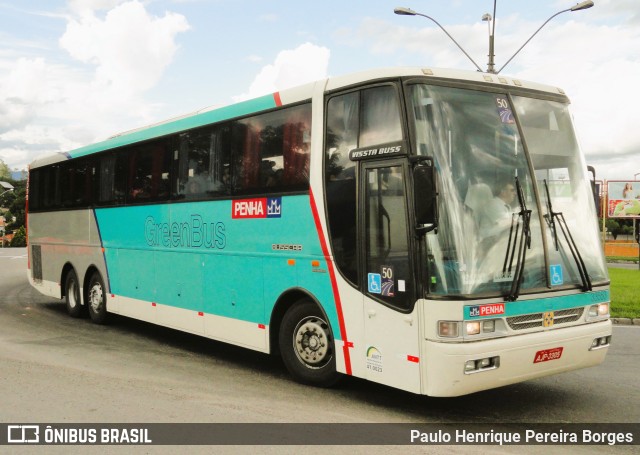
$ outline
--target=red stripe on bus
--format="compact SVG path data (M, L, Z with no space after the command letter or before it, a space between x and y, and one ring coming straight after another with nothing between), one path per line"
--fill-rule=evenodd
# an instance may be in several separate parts
M419 363L419 357L408 355L407 356L407 360L411 362L418 363Z
M282 105L282 103L279 92L274 92L273 94L274 100L276 104L277 107L281 107Z
M316 228L329 273L339 324L340 334L344 344L343 350L345 361L345 367L347 375L352 375L352 370L350 358L349 348L353 347L353 343L348 341L346 327L335 272L332 261L330 260L327 242L324 236L314 196L312 190L310 190L310 203Z

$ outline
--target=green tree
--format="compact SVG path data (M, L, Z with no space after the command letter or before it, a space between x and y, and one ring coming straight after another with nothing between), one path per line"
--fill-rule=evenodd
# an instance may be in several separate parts
M607 232L610 232L614 239L614 240L617 239L617 236L622 233L621 227L617 220L612 219L608 219L606 222L606 226Z
M10 169L6 163L1 159L0 160L0 180L5 180L5 181L11 178L11 173Z
M12 216L16 218L16 222L11 222L11 218L6 221L11 224L10 228L14 230L25 225L26 190L26 186L24 181L17 181L14 186L15 188L11 195L12 197L10 203L5 206L9 208L9 211Z
M10 244L11 247L25 247L26 245L26 232L24 226L21 226L16 232L15 230L14 236Z

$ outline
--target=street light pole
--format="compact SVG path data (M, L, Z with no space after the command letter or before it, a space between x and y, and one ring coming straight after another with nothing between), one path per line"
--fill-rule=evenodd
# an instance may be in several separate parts
M409 8L401 7L396 7L393 12L398 15L421 16L426 18L430 20L436 24L456 45L473 64L477 68L480 73L482 70L477 64L461 46L446 30L441 24L431 17L421 13L416 12Z
M513 59L547 23L557 16L565 12L582 10L590 8L595 5L592 0L586 0L579 3L570 8L557 12L544 22L511 57L498 71L495 71L495 34L496 6L497 0L494 0L493 16L487 13L482 16L482 20L488 22L489 28L489 49L487 69L487 73L499 74ZM456 45L481 73L483 71L462 47L447 31L443 26L430 16L417 12L409 8L403 7L396 7L393 12L398 15L421 16L430 20L436 24Z
M488 56L489 58L487 66L487 73L495 73L495 51L494 53L495 45L495 26L496 8L497 0L494 0L493 16L487 13L482 16L482 20L488 22L489 34L489 52Z
M513 59L531 40L547 23L557 16L563 13L577 11L586 9L591 8L595 3L591 0L587 0L577 4L572 7L558 12L553 15L543 23L507 61L495 74L499 74ZM495 14L493 19L495 22ZM491 55L490 60L491 62Z

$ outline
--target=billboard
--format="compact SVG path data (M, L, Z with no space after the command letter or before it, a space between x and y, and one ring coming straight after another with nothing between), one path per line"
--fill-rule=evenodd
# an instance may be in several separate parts
M609 218L640 218L640 181L627 180L629 181L607 181L607 206Z

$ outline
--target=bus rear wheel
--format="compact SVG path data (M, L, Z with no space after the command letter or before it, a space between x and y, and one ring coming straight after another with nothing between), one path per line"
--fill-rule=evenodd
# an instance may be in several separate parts
M66 308L69 315L76 318L83 316L83 309L81 299L80 287L77 276L74 270L70 270L67 274L65 280L65 288L64 286L65 294Z
M107 318L106 297L105 289L103 281L99 273L98 272L94 272L90 279L87 294L87 299L86 299L90 317L94 323L101 324L105 323Z
M329 387L336 384L341 377L336 370L334 341L329 324L325 321L325 317L315 303L305 300L288 309L283 318L280 329L279 338L279 345L282 358L287 369L294 379L301 383L323 387Z

